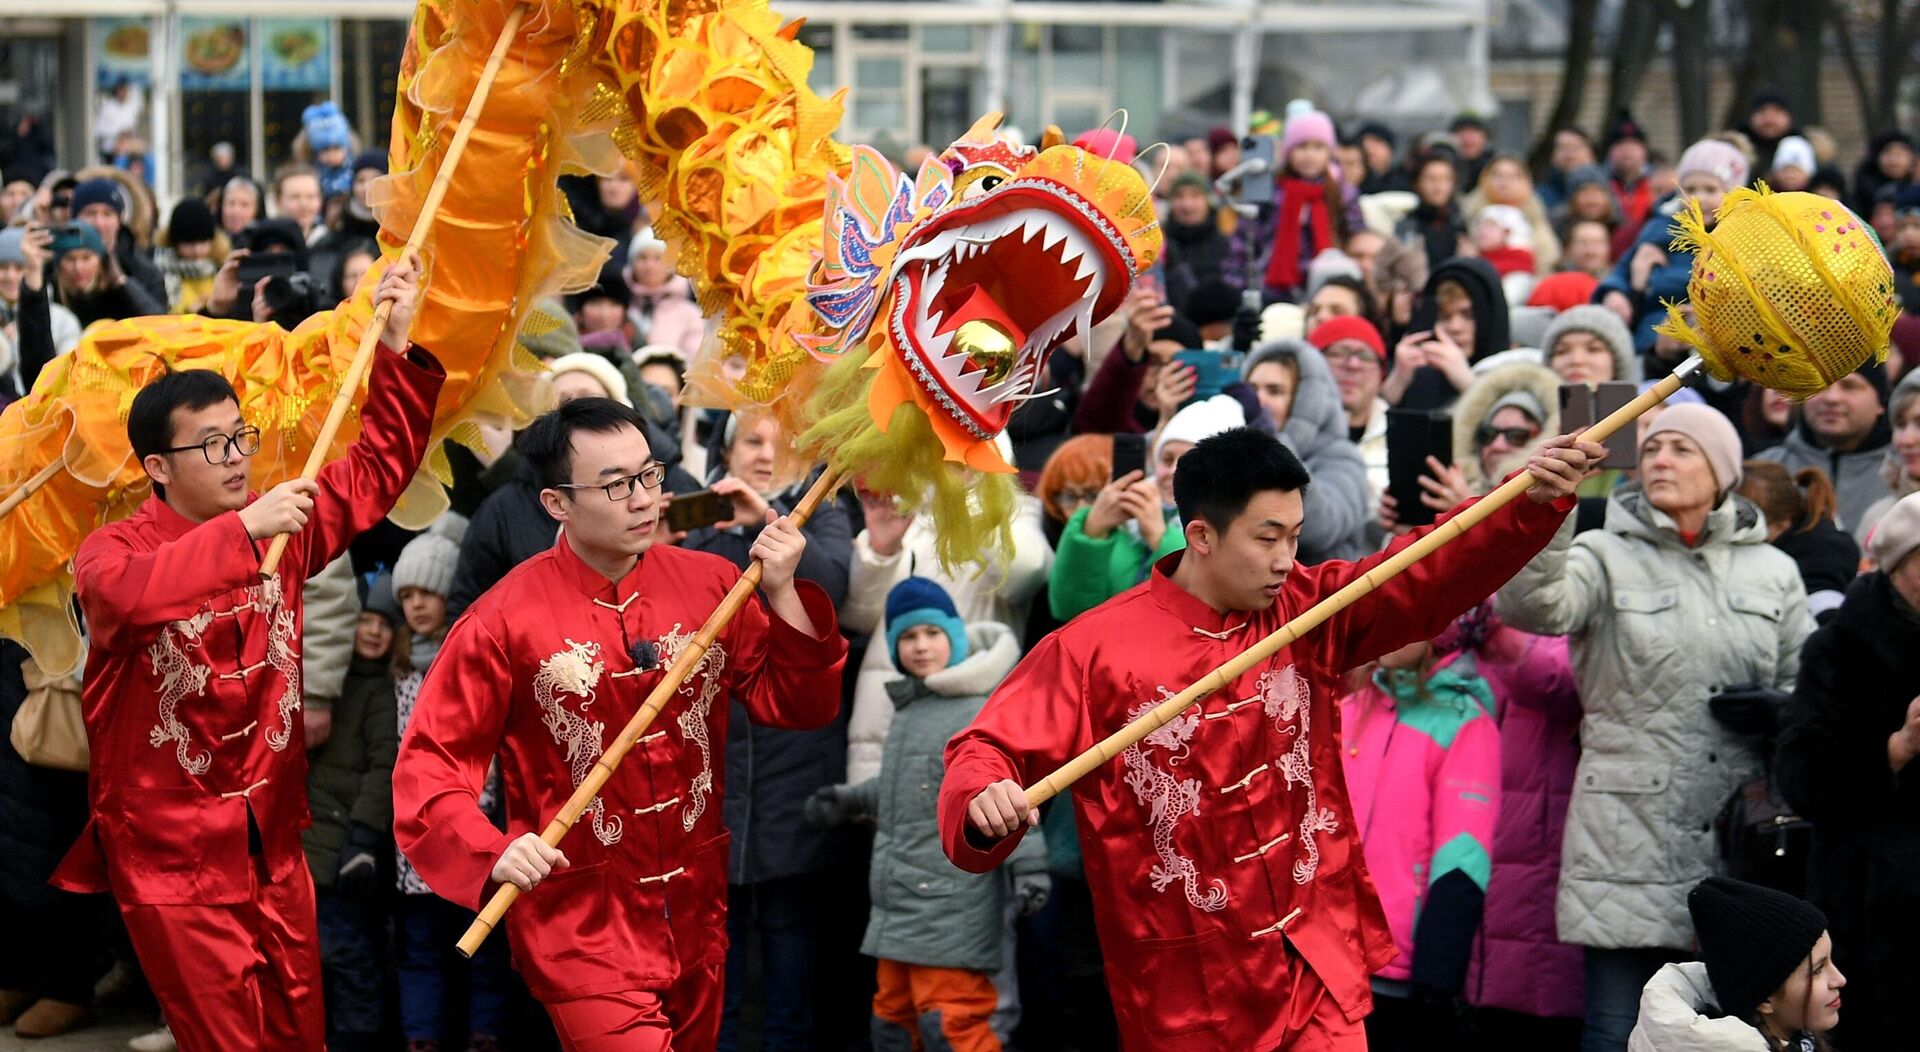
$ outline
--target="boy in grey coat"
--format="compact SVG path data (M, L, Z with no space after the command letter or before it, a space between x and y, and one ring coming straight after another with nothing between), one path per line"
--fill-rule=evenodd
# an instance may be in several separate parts
M908 577L889 592L886 615L886 643L904 677L887 686L896 709L884 743L880 774L859 784L825 787L809 801L809 816L823 824L870 816L877 826L870 872L871 915L861 951L880 960L872 1026L875 1052L996 1052L1001 1046L988 1024L998 999L990 977L1002 964L1003 918L1010 893L1023 914L1040 908L1049 891L1044 842L1031 834L1007 862L1007 873L969 874L952 866L940 846L935 804L943 773L942 753L948 740L966 726L1021 657L1018 642L1009 627L989 622L966 626L945 590L926 578Z

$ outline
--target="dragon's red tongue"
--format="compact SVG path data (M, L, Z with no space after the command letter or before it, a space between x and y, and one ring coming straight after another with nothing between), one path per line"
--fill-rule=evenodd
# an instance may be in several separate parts
M936 335L948 333L969 321L989 322L1006 334L1015 348L1023 346L1028 335L1027 330L1009 316L982 287L976 285L969 287L966 299L955 309L945 316L935 330Z

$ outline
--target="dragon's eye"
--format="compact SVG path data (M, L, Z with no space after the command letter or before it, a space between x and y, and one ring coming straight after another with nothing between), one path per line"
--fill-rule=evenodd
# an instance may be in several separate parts
M984 192L990 192L998 187L1005 181L1002 176L989 174L981 178L977 184L980 190Z

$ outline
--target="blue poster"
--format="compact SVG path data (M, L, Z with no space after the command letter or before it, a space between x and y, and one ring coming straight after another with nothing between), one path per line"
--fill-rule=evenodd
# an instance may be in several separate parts
M302 19L261 19L258 23L258 32L263 90L286 90L325 91L331 90L332 54L332 20L325 18Z
M181 21L181 85L184 90L211 91L247 91L250 87L247 20L241 18L184 17Z
M94 18L91 23L97 87L104 89L110 88L122 79L141 87L148 86L150 78L150 26L146 18Z

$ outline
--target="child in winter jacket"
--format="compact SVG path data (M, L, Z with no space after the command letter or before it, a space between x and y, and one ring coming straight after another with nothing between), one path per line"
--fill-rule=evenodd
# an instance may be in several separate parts
M942 775L946 741L967 726L1022 655L1010 628L990 621L966 626L946 592L927 578L909 577L889 591L885 642L905 677L888 685L897 709L886 736L879 775L857 785L826 786L809 801L809 816L821 825L869 815L877 825L870 870L871 914L861 952L879 959L878 986L873 1002L872 1043L876 1052L918 1052L930 1048L970 1052L997 1052L1002 1046L988 1024L998 998L990 976L1002 966L1003 919L1009 892L1024 915L1043 905L1049 890L1044 842L1036 830L1016 850L1007 865L1010 876L961 872L944 857L936 821L936 794Z
M1272 228L1267 242L1263 284L1268 298L1300 302L1306 287L1308 265L1322 252L1342 245L1349 231L1360 228L1357 200L1348 200L1349 187L1333 175L1333 157L1336 139L1333 120L1324 113L1308 110L1288 117L1278 152L1282 168L1278 178Z
M434 894L403 854L396 851L398 888L401 892L396 921L401 1024L410 1052L438 1052L451 1029L443 1024L442 1007L448 985L458 985L458 970L467 972L469 1052L495 1052L505 1028L510 980L504 940L491 939L469 960L461 960L452 948L475 915ZM402 609L404 625L396 644L392 669L398 728L403 737L428 671L449 627L445 606L459 552L457 535L464 530L465 520L450 513L403 548L392 572L392 586ZM492 771L478 802L500 825L498 771Z
M1697 935L1701 962L1667 964L1643 989L1638 1020L1629 1040L1628 1052L1827 1052L1826 1034L1837 1026L1845 978L1833 962L1833 944L1824 915L1814 906L1783 892L1723 877L1709 877L1688 894L1688 908Z
M1429 642L1410 645L1382 658L1368 688L1342 699L1340 720L1345 775L1368 866L1400 955L1373 979L1374 1011L1365 1023L1370 1047L1383 1052L1427 1048L1455 1016L1450 1005L1463 986L1489 879L1502 773L1492 691L1469 653L1436 660Z
M309 754L308 794L313 821L301 836L315 886L325 997L332 1048L350 1052L375 1048L383 1017L382 959L385 953L385 924L379 908L383 854L392 849L392 775L399 738L390 663L395 633L403 619L388 576L383 574L372 583L355 626L352 658L342 692L333 707L332 734Z

